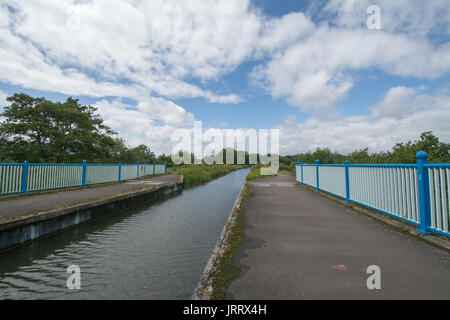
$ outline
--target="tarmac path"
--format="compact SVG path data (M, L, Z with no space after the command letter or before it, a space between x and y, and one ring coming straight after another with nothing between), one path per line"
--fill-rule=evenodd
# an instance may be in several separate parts
M236 258L240 266L240 275L230 283L227 293L228 299L450 299L450 253L397 231L351 209L295 184L294 177L278 176L253 181L250 185L251 197L243 202L246 241L239 249ZM368 279L373 273L367 273L368 267L374 265L379 266L381 289L368 289L367 284Z
M38 193L30 193L24 196L13 196L5 198L0 198L0 221L6 219L13 219L20 216L38 212L44 212L63 207L74 205L108 197L113 197L120 194L128 192L132 192L139 189L179 181L179 175L161 175L141 179L103 185L93 185L83 188L78 188L65 190L63 189L52 192Z

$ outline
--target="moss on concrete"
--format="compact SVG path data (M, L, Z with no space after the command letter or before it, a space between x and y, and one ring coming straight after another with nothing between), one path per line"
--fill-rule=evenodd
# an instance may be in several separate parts
M227 235L225 241L225 245L215 264L211 277L211 291L206 298L209 300L223 300L227 298L226 293L228 286L232 280L238 276L240 271L239 267L235 260L235 258L238 248L244 243L245 239L244 209L241 204L237 210L231 222L227 224ZM251 196L248 185L246 185L243 191L241 200L244 200Z

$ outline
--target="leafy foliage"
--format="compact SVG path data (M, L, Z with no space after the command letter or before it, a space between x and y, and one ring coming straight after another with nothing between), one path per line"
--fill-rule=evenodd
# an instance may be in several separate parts
M426 151L429 156L428 161L431 163L450 163L450 144L439 141L438 137L434 136L430 130L422 133L419 140L413 142L409 141L405 143L398 143L393 147L392 151L375 153L369 153L369 148L354 151L350 155L346 156L333 152L327 148L322 149L318 148L315 152L311 152L300 154L293 156L280 157L280 163L292 166L294 162L314 163L318 159L320 163L329 164L341 164L348 160L352 163L365 164L373 164L382 163L386 164L401 163L405 164L410 163L416 163L416 153L420 151Z
M69 98L63 103L50 101L43 98L34 98L21 92L7 98L8 104L1 115L3 121L0 122L0 160L4 162L21 162L25 160L35 163L76 163L85 160L92 163L110 162L151 162L155 160L155 155L147 146L141 145L134 148L127 147L122 139L117 138L117 133L111 130L96 113L97 109L91 105L86 106L80 105L76 99Z

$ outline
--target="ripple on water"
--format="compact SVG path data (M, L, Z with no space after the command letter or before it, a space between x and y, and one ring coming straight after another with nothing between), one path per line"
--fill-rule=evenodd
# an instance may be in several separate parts
M181 195L152 206L144 206L100 220L6 252L1 254L0 275L0 299L185 299L190 297L211 254L225 222L249 170L244 168L203 186L184 191ZM74 264L81 267L81 290L71 291L66 288L67 274L67 267Z

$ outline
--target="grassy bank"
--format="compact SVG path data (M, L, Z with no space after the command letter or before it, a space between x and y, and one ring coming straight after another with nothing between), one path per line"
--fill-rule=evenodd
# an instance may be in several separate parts
M268 177L267 175L261 175L260 169L262 168L261 164L257 164L252 167L250 172L247 176L247 181L255 180L256 179ZM278 174L285 175L295 175L294 167L293 166L291 167L287 165L280 163L279 168ZM266 168L269 166L263 166Z
M212 274L211 292L208 298L210 300L226 300L226 291L230 282L239 275L239 268L235 261L235 256L239 247L244 243L245 239L243 209L242 204L236 212L231 224L227 226L228 230L226 238L226 244L223 253L219 256ZM250 196L250 192L247 186L245 186L242 195L242 201Z
M262 165L258 164L252 167L250 173L249 173L246 178L248 182L249 181L265 177L266 176L262 176L260 172L261 166Z
M234 171L240 169L248 167L244 165L207 165L203 164L201 165L177 166L172 168L168 168L168 174L174 174L183 175L185 187L190 187L200 185L225 175Z
M295 168L293 164L289 165L282 163L280 163L279 170L279 174L284 175L290 175L295 176Z

